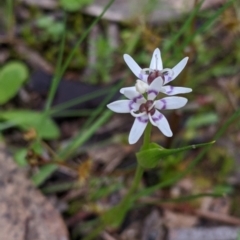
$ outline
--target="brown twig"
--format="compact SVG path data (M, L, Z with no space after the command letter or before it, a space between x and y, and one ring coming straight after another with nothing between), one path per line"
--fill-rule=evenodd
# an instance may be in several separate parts
M215 221L221 222L226 224L240 226L240 219L236 217L231 216L219 213L210 211L196 210L195 213L197 215L200 217L208 219Z

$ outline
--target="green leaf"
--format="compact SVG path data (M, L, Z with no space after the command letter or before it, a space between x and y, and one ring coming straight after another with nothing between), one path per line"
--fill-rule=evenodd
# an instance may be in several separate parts
M234 191L232 186L228 185L218 185L214 187L213 192L214 194L218 194L223 196L226 195L232 194L233 192Z
M67 11L76 11L80 9L82 7L86 5L91 4L93 0L60 0L60 5Z
M153 145L153 147L149 149L140 151L136 154L138 162L142 167L147 168L154 168L158 164L161 159L170 155L176 154L180 152L188 150L206 146L210 144L212 144L216 141L212 141L212 142L194 145L192 145L180 148L172 149L167 149L157 148L156 145Z
M218 115L215 113L211 112L209 113L199 114L191 117L187 122L186 127L187 128L195 128L205 126L219 122L218 121Z
M14 159L16 162L20 167L24 167L28 165L26 158L28 150L26 149L28 148L22 148L18 150L17 150L14 155Z
M36 173L32 178L33 183L37 186L41 185L53 172L57 170L58 166L55 164L50 164L42 166L39 170L40 171Z
M24 130L28 130L32 128L36 130L37 134L42 138L47 139L54 139L60 136L59 130L56 124L49 117L43 118L43 114L41 113L31 111L23 110L11 110L13 111L0 112L0 119L6 120L12 123L13 123L21 129Z
M50 16L46 16L42 17L36 20L36 25L40 28L47 28L53 24L54 24L54 19Z
M140 150L140 152L151 149L165 149L163 147L156 143L150 143L147 145L143 145Z
M63 35L64 31L64 27L65 29L64 23L60 22L57 22L51 25L47 28L47 32L53 37L61 36L62 33Z
M105 225L115 227L115 228L120 226L122 223L127 213L132 207L133 202L130 200L126 201L125 200L124 204L120 204L115 206L103 214L100 219L104 224Z
M39 168L37 172L32 176L32 180L35 185L36 186L40 186L56 169L57 171L58 165L54 163L52 164L47 164L40 167ZM34 141L31 145L31 149L33 149L33 151L40 155L42 155L44 152L45 151L42 144L38 141Z
M6 64L1 68L0 73L0 104L3 104L10 100L10 99L16 95L19 89L27 78L28 78L28 70L25 64L21 62L13 61Z

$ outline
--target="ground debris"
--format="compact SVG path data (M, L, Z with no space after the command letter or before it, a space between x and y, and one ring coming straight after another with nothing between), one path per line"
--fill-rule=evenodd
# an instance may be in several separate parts
M54 0L43 0L39 1L33 0L18 0L21 2L25 4L36 6L40 7L44 9L55 9L57 6L57 2Z
M1 144L0 149L0 193L1 191L0 200L0 234L1 232L0 240L45 240L49 239L54 240L68 240L68 235L66 227L59 214L47 200L31 183L24 175L23 171L14 164L13 160L9 154L7 154L5 149Z
M204 240L202 239L211 240L234 240L238 239L238 233L240 229L240 228L235 227L231 227L224 226L220 227L215 227L207 228L203 227L195 228L190 228L174 229L170 230L169 235L169 240L185 240L189 239L194 240Z
M183 228L187 227L191 227L195 226L198 222L198 217L196 216L188 215L179 213L175 213L175 212L169 210L165 210L164 213L164 217L165 225L169 228L167 229Z
M132 0L127 2L120 0L115 0L103 17L104 18L111 21L122 21L124 22L133 19L139 18L139 14L143 18L145 17L149 22L159 24L159 22L164 22L173 19L178 18L182 14L191 11L194 6L194 2L190 0L186 1L187 0L177 0L179 1L171 0L166 0L154 1L151 5L153 10L150 15L146 9L149 3L149 0ZM103 10L109 1L107 0L95 0L94 3L86 7L83 11L88 14L95 16L98 16ZM208 0L203 3L202 8L208 8L213 6L224 2L224 0ZM138 6L138 8L135 7Z
M112 145L97 147L93 148L90 150L89 151L90 156L93 158L95 163L102 163L104 166L104 170L103 168L104 173L109 173L113 171L120 163L124 158L128 154L130 153L131 149L130 147L126 147L119 144L110 144Z
M141 240L147 240L149 239L160 240L164 239L165 231L164 227L163 226L163 220L158 211L157 210L153 210L145 220L143 229L142 236Z

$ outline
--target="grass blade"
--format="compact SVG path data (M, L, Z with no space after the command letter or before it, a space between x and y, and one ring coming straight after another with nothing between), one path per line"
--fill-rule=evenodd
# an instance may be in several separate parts
M202 0L201 2L197 4L192 12L188 18L185 22L184 24L177 33L178 34L174 34L170 41L171 42L169 42L165 45L163 49L165 52L169 51L171 47L175 44L180 37L186 30L187 29L188 29L191 24L193 19L195 18L198 13L202 5L205 0Z

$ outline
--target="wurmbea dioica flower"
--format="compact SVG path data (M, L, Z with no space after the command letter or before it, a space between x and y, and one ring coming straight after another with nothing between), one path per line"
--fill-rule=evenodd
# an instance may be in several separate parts
M129 135L129 143L133 144L137 142L143 133L149 121L161 131L165 136L170 137L172 136L172 132L169 125L167 120L163 114L159 110L173 109L177 109L183 107L187 103L187 99L183 97L167 97L157 100L155 99L163 87L163 81L162 77L158 77L153 81L151 82L148 88L147 93L147 98L134 89L131 88L125 89L123 94L130 100L119 100L111 103L106 106L113 111L119 113L130 113L135 119Z
M126 63L131 70L140 81L137 82L136 87L129 87L123 88L119 91L123 94L125 90L130 89L139 91L139 87L141 89L139 93L143 93L143 91L147 91L149 86L153 81L155 78L160 77L163 79L162 88L159 90L163 93L167 95L173 95L187 93L191 92L192 90L191 88L181 87L175 87L168 85L166 86L169 82L173 80L179 75L186 65L188 60L188 56L183 59L174 67L172 69L168 68L163 69L163 65L160 51L157 47L153 53L151 61L149 68L146 68L142 69L134 60L130 55L126 54L124 54L124 59ZM139 86L140 82L142 82L141 85L140 84Z

